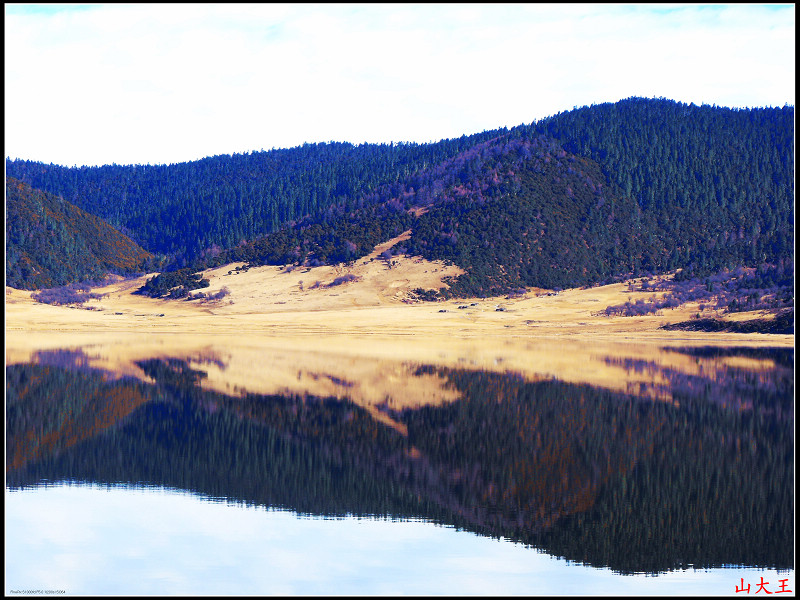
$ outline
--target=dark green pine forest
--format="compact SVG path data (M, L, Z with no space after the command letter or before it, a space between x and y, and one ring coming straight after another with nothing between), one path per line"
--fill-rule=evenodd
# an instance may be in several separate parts
M42 288L59 286L87 278L100 278L110 272L122 274L141 271L153 257L129 238L121 234L95 215L90 214L66 201L61 197L32 188L27 184L10 177L6 180L6 285L19 288Z
M689 105L665 99L630 99L575 109L533 123L427 144L307 144L295 148L217 156L190 163L69 168L23 160L6 160L7 175L55 195L104 220L160 259L162 270L192 272L230 262L315 265L351 261L369 253L375 245L410 229L413 236L393 251L448 261L468 272L451 283L451 296L491 295L531 286L550 288L592 285L638 275L684 269L684 273L701 276L727 269L768 265L793 273L794 245L794 107L742 109ZM145 294L162 295L166 287L155 280ZM37 287L25 280L20 287Z

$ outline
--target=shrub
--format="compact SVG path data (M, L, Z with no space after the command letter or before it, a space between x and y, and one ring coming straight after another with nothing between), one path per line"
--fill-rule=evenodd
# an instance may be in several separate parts
M227 286L223 286L220 290L214 293L196 292L198 293L188 294L185 300L193 300L214 301L219 300L229 295L230 291Z
M31 295L32 298L39 302L53 305L82 304L88 300L103 298L106 294L88 293L89 287L85 284L71 284L63 287L44 289Z
M213 294L210 294L207 296L208 300L219 300L226 297L230 294L230 290L227 286L223 286L220 290Z
M429 290L421 288L416 288L412 291L412 295L417 299L423 301L438 301L442 299L442 298L438 290Z
M359 277L352 274L347 274L336 278L326 287L332 287L344 284L349 282L356 281L360 279Z
M191 290L209 287L210 283L208 279L203 278L201 273L192 271L192 269L186 268L171 272L165 272L147 280L144 285L133 293L149 296L155 298L163 297L174 298L181 298L186 297Z
M639 291L663 291L667 293L659 301L652 296L646 304L637 300L635 305L629 301L625 304L609 307L601 312L608 316L613 315L632 316L656 312L664 308L673 308L689 302L698 301L701 312L711 307L728 312L750 311L760 309L781 309L793 305L793 279L787 268L766 265L759 268L756 273L751 275L743 268L712 274L704 278L675 277L673 281L661 281L648 284L642 283ZM774 287L762 287L777 279L780 283Z

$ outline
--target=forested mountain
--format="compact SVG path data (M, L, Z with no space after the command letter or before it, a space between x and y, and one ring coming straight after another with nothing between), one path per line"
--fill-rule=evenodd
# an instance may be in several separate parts
M377 186L404 180L411 174L428 168L473 145L487 134L479 134L429 145L407 144L364 144L357 146L347 143L306 144L294 148L210 157L198 161L168 165L114 165L72 168L21 160L7 161L7 174L25 181L35 187L61 196L83 209L99 216L152 252L168 254L178 259L194 258L204 250L215 246L226 248L276 230L284 224L311 214L320 214L333 205L355 206Z
M174 268L196 268L241 259L256 264L323 263L353 260L371 251L374 245L410 228L413 236L398 250L453 262L468 271L451 286L452 295L490 295L523 286L562 287L598 283L630 275L681 269L700 274L738 266L793 265L794 179L794 108L736 109L689 105L662 99L631 99L576 109L531 124L427 144L308 144L297 148L211 158L170 166L117 166L69 168L17 160L7 162L8 174L63 197L102 217L153 252L168 255Z
M604 172L624 195L634 198L642 210L642 229L652 233L647 246L666 240L671 247L668 264L695 267L702 270L717 269L720 262L754 264L793 256L794 218L794 107L741 109L688 105L669 101L632 98L615 104L603 104L559 114L536 124L537 131L561 140L568 151L593 158L602 164Z
M153 256L127 237L119 233L97 216L88 213L57 196L43 192L13 178L6 180L6 285L23 289L33 289L56 286L89 278L103 277L107 272L124 273L143 270L147 260Z
M619 267L628 273L635 269L634 259L643 252L639 234L632 231L638 208L632 201L611 193L597 162L568 154L550 138L511 138L507 135L483 142L402 184L393 184L391 191L377 190L375 196L392 194L390 201L378 202L369 196L364 207L351 212L329 210L260 240L230 250L200 263L205 266L243 260L254 264L325 263L352 260L369 253L376 244L411 228L413 237L394 251L452 262L464 268L468 274L451 283L451 293L485 295L499 293L519 286L563 287L609 278Z

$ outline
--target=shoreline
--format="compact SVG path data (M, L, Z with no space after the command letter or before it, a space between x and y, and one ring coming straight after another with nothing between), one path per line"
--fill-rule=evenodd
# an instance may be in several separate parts
M737 364L754 371L775 367L771 360L724 357L696 359L680 349L703 347L794 348L794 334L664 331L660 325L690 320L699 308L692 303L655 314L633 317L600 315L603 309L637 295L623 283L557 292L530 290L522 296L409 303L404 291L418 286L407 267L429 276L425 284L434 288L446 269L408 259L391 269L380 263L365 261L358 280L339 287L300 288L298 278L326 282L342 275L342 268L326 267L288 272L278 267L258 267L233 277L226 275L231 266L203 273L211 280L210 294L227 285L230 295L216 302L154 299L133 294L146 278L117 281L91 291L105 295L81 308L34 302L30 292L6 288L6 364L69 362L105 371L111 377L129 376L148 381L138 362L149 359L179 359L206 374L202 386L228 394L256 393L265 394L291 393L350 398L383 420L377 408L390 397L393 408L452 401L453 397L441 377L420 377L414 364L518 374L531 381L555 379L625 392L646 389L646 395L666 400L660 384L674 372L706 377ZM764 315L736 313L737 321Z

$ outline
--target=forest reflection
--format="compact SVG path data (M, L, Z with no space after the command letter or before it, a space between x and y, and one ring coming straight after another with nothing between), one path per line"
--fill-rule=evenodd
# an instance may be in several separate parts
M122 370L96 368L96 357L85 349L37 351L27 361L7 366L7 487L18 488L67 481L178 488L207 497L331 517L350 515L424 520L528 544L573 561L626 573L735 565L785 569L793 567L794 349L673 348L653 357L605 356L601 362L631 375L622 390L511 370L494 370L401 361L368 364L353 356L326 370L313 355L292 364L292 353L275 354L270 368L279 383L265 384L264 372L253 374L251 389L241 384L240 366L219 353L139 358Z

